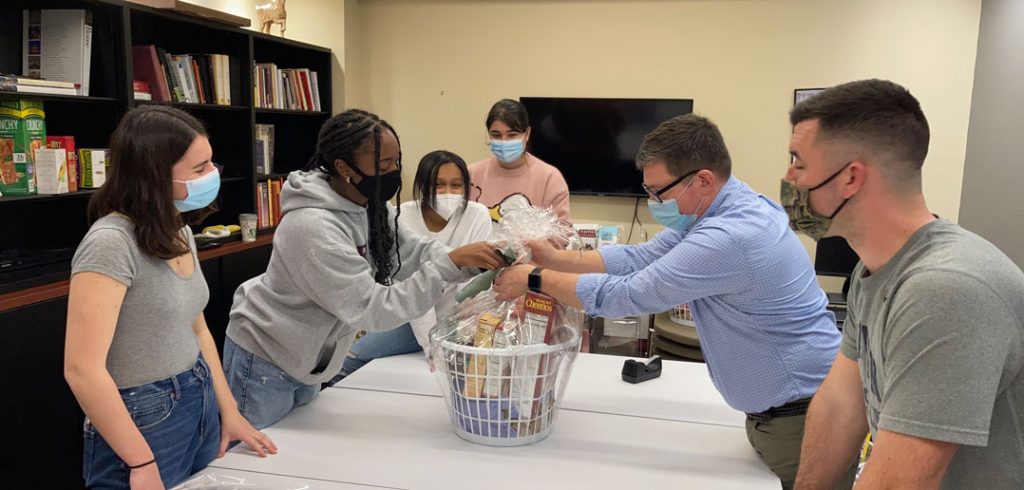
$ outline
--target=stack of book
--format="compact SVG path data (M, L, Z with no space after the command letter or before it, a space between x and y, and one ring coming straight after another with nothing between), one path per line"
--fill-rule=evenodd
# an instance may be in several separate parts
M29 78L71 83L75 93L71 94L61 91L59 95L89 95L92 43L92 12L80 9L23 10L22 55L22 74ZM58 92L34 92L52 94ZM51 86L47 88L67 88Z
M0 91L40 94L61 95L78 95L78 90L76 90L74 83L68 82L37 79L12 75L6 75L0 74Z
M258 108L296 110L307 111L322 111L318 83L317 73L308 69L279 69L275 63L260 63L255 65L254 78L254 104Z
M265 176L273 172L274 150L274 126L267 124L256 124L255 131L255 147L254 151L256 171L257 176Z
M266 228L274 226L280 223L282 213L280 207L280 196L282 187L284 183L284 179L271 179L257 184L257 226L260 228Z
M229 56L221 54L189 54L173 55L154 45L133 46L133 66L136 79L147 83L150 87L152 100L159 102L172 102L202 104L232 105L231 86L232 72L231 65L233 60Z

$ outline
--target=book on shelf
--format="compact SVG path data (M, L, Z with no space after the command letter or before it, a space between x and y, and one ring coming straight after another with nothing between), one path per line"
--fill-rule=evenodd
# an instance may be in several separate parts
M264 176L273 172L274 154L274 125L266 124L256 124L255 129L255 148L256 176Z
M36 79L14 75L0 74L0 91L14 92L32 94L69 95L79 95L73 83L67 82Z
M153 101L223 105L232 105L231 87L232 58L223 54L172 54L157 46L151 45L133 46L133 65L136 77L154 87Z
M149 101L153 100L152 92L150 86L147 82L140 80L133 80L133 92L134 100L138 100Z
M308 111L321 111L320 96L316 72L305 68L291 69L282 69L271 63L257 63L254 67L254 103L257 108Z
M45 113L42 101L0 97L0 195L33 195L37 193L34 159L35 150L45 146L46 136Z
M171 102L171 95L166 76L166 72L157 53L156 47L152 45L144 45L142 46L133 46L132 51L133 70L135 78L139 80L144 81L150 85L152 100L159 102Z
M283 185L283 179L267 179L269 180L259 182L256 187L257 201L257 224L259 228L265 228L275 226L279 224L283 215L280 206L280 196Z
M92 12L81 9L38 9L23 11L22 54L22 69L24 77L69 82L71 82L76 91L75 95L88 96L90 92L90 79L92 44ZM33 93L55 93L50 91Z

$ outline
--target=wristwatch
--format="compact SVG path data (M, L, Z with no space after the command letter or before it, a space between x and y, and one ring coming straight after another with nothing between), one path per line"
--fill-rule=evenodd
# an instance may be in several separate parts
M528 289L536 293L541 293L541 273L544 269L540 267L536 267L529 273L528 280Z

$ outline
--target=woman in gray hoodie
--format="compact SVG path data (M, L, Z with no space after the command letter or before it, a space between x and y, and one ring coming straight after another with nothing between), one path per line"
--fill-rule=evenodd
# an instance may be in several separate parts
M320 130L317 151L305 171L292 172L282 190L281 203L284 216L274 236L272 255L266 272L242 284L235 295L224 347L224 362L228 380L243 415L258 429L275 423L296 407L309 403L320 390L320 385L338 373L357 332L390 330L422 315L437 303L445 284L466 279L479 268L493 269L503 265L500 256L485 241L450 250L441 244L398 231L396 208L388 203L401 190L401 154L398 136L388 123L373 114L353 108L329 119Z

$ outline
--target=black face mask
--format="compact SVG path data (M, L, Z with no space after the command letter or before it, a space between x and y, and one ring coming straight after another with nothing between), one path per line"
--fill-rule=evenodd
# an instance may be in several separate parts
M361 177L360 183L353 183L359 193L371 200L374 200L374 192L379 182L380 189L380 199L382 202L391 200L396 195L401 184L401 173L397 170L385 173L378 176L370 176L365 174L354 165L350 167Z

